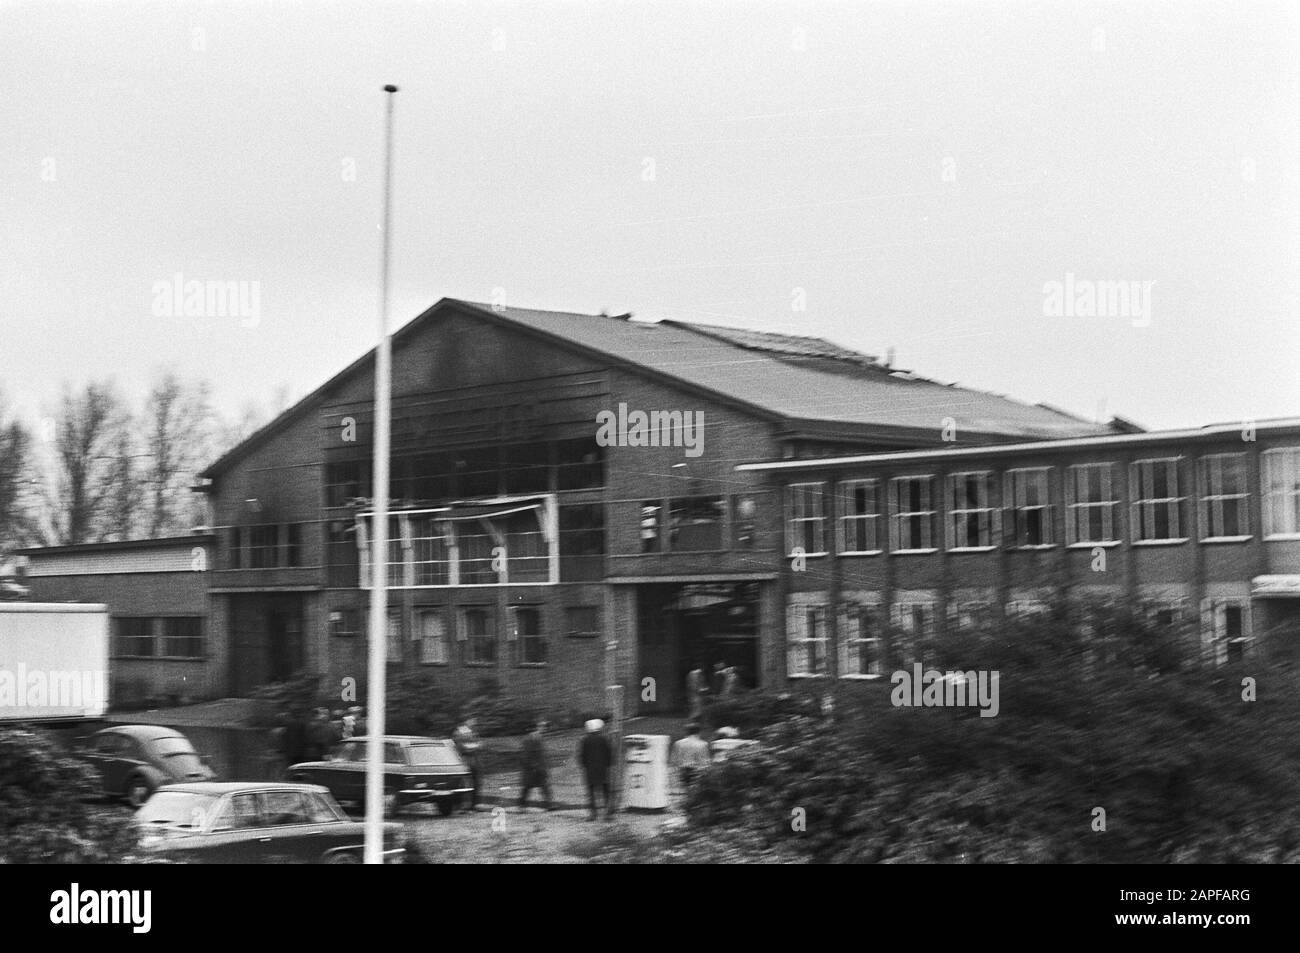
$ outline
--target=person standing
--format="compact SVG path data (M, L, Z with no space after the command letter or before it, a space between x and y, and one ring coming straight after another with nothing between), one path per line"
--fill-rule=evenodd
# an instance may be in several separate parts
M549 774L544 743L545 722L539 721L531 732L526 735L523 741L521 756L522 779L519 806L520 811L526 809L528 796L533 788L540 788L544 797L544 806L547 811L552 810L553 801L549 780Z
M601 792L607 818L612 818L614 812L611 798L610 771L613 755L610 743L604 732L604 722L599 719L590 719L585 724L585 733L579 744L578 759L583 771L588 792L590 820L595 820L598 815L596 796L597 789Z
M692 721L686 726L687 736L675 742L672 747L671 756L672 764L677 768L682 790L686 790L698 775L699 771L708 766L712 761L710 745L700 737L700 726Z
M477 719L472 716L465 718L461 725L456 728L453 734L453 742L458 752L470 771L471 781L470 809L474 810L478 807L481 775L480 760L481 742L476 732Z
M706 673L696 663L687 676L686 685L690 720L695 720L701 717L703 713L704 697L708 690Z

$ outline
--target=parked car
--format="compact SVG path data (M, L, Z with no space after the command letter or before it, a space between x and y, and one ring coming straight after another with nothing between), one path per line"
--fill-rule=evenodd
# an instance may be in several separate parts
M312 785L269 782L202 782L172 785L160 790L135 814L134 821L141 834L141 849L153 859L192 863L362 863L364 854L364 822L350 820L325 788ZM387 821L383 826L383 858L386 863L402 863L405 854L402 825Z
M96 732L80 744L74 753L98 770L103 791L107 796L124 798L132 807L139 808L162 786L179 782L210 780L216 776L182 733L170 728L148 725L118 725Z
M396 814L409 804L420 802L433 802L444 816L449 814L473 792L470 771L450 740L415 736L387 736L383 738L385 807L386 812ZM290 781L318 784L326 788L339 802L365 804L365 775L368 739L360 736L338 744L327 760L292 765L285 774Z

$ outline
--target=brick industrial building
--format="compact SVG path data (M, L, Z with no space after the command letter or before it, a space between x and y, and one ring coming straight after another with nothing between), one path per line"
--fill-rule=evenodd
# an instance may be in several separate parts
M424 666L451 691L472 691L485 680L554 711L603 705L605 685L655 679L654 701L629 693L629 708L643 713L681 708L684 676L692 661L734 663L749 684L780 685L786 674L781 504L767 473L736 470L742 462L940 446L953 427L965 445L1092 436L1116 431L1048 408L929 381L821 340L680 323L493 307L444 299L394 335L393 429L389 657L394 666ZM230 692L238 693L301 668L322 673L334 684L348 677L364 682L373 355L366 355L206 470L216 544L210 580L212 651L226 653ZM597 439L602 412L610 439Z
M1058 596L1120 600L1139 605L1167 622L1185 622L1193 644L1187 647L1213 664L1252 652L1268 632L1276 633L1278 650L1290 651L1300 630L1300 419L1156 433L1137 433L984 447L880 453L742 465L741 472L770 474L779 481L786 504L786 546L801 558L783 560L788 676L795 678L828 676L864 680L884 675L885 639L890 634L914 642L914 654L923 657L926 638L959 638L961 626L985 611L1034 614Z

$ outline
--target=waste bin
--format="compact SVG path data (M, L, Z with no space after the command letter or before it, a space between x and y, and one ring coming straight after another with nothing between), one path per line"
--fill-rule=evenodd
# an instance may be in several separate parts
M634 734L625 736L624 745L625 775L623 801L625 807L631 809L662 810L668 806L668 766L670 737L665 735L648 735Z

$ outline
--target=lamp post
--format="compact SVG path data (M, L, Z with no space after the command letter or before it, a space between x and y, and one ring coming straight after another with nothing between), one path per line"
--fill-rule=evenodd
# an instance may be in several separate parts
M391 424L391 344L388 328L393 112L396 85L386 85L386 130L381 263L381 297L379 313L379 339L376 351L374 417L374 490L368 659L367 751L364 835L364 859L366 864L383 864L384 779L383 774L383 737L385 733L388 555L388 519Z

